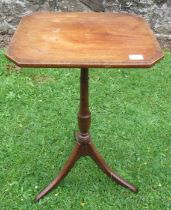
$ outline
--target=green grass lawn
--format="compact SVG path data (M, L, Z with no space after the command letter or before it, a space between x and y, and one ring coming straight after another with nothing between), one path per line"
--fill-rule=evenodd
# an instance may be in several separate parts
M90 69L90 108L92 115L91 135L94 143L112 169L139 188L139 192L135 194L124 188L114 183L100 171L93 161L88 157L80 159L69 174L58 187L38 203L33 202L35 195L53 179L60 170L74 146L73 131L77 129L77 115L79 104L79 69L21 69L17 68L5 58L1 49L0 54L0 210L30 210L43 209L77 210L81 209L88 210L113 210L122 209L139 210L143 209L154 210L160 210L171 209L171 53L166 52L163 60L153 67L149 69Z

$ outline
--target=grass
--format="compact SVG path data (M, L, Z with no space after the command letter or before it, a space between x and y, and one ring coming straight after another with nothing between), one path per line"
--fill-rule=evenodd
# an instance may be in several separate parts
M71 209L98 210L106 209L111 210L124 209L137 210L141 209L158 210L171 209L171 53L166 52L163 60L150 69L90 69L90 107L92 114L92 120L91 135L96 146L111 167L126 179L138 186L139 192L135 194L115 184L101 172L90 158L82 158L57 188L36 204L33 200L36 194L54 178L61 168L74 146L73 131L77 129L76 115L79 104L79 69L21 69L16 67L5 58L1 49L0 54L0 153L0 210L56 209L67 210Z

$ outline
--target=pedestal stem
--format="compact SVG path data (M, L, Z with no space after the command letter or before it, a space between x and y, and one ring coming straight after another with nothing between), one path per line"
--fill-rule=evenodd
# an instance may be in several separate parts
M81 68L80 81L80 107L78 115L78 122L79 128L78 141L83 142L88 142L89 140L89 131L91 119L90 120L91 116L89 109L89 94L88 79L89 81L88 72L88 68Z

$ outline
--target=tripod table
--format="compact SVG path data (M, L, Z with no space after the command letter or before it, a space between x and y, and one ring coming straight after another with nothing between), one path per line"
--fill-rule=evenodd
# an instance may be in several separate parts
M129 183L111 170L100 155L93 144L89 132L91 115L89 109L88 78L89 67L96 67L100 68L111 67L150 67L162 58L163 54L158 43L146 21L142 18L135 15L123 13L86 13L72 12L74 13L37 12L23 17L16 31L6 52L7 57L19 66L24 67L51 67L55 68L64 67L75 67L81 69L80 82L80 108L78 114L78 119L79 131L75 135L77 142L68 160L59 174L43 191L38 194L35 200L38 201L56 186L60 183L60 181L64 178L80 157L88 155L93 159L106 175L119 184L129 189L134 192L137 192L137 188L133 185Z

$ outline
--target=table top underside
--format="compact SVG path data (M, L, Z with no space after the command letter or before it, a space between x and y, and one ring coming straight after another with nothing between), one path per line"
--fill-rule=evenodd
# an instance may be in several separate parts
M6 52L6 56L15 63L20 66L27 67L110 67L150 67L164 56L157 41L152 31L147 23L143 18L133 15L122 13L68 13L40 12L23 17L16 31Z

